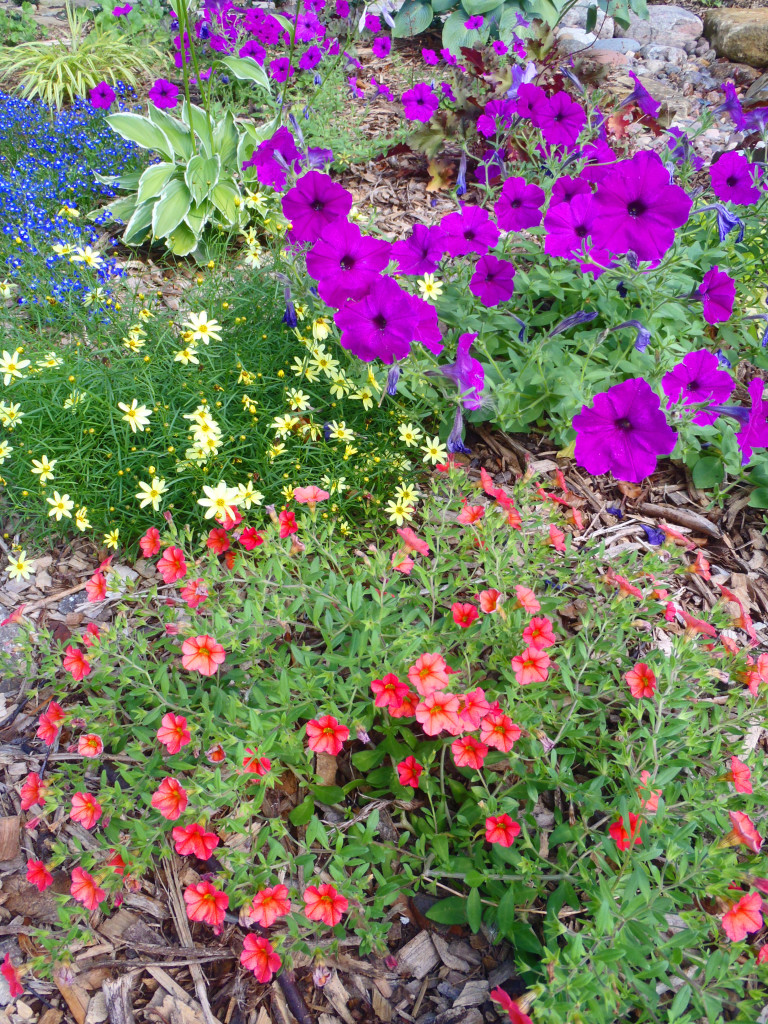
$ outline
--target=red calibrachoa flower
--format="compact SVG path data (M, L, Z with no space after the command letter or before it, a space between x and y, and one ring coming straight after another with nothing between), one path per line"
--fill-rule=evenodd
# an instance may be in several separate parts
M636 664L632 669L625 673L624 678L628 684L632 695L637 699L653 697L657 684L655 675L651 668L645 663L641 662Z
M407 552L413 551L423 556L427 556L430 551L429 544L417 535L411 527L406 526L397 529L397 532L403 540L405 548Z
M198 578L187 583L180 591L180 596L191 609L195 609L206 600L208 593L207 589L202 578Z
M442 656L438 653L426 653L419 656L416 661L408 670L409 681L422 696L426 696L438 690L444 689L449 684L449 676L448 667Z
M48 746L52 746L59 734L59 726L50 719L47 713L43 713L39 718L39 725L36 733L37 737L43 740Z
M251 933L245 937L243 950L240 957L240 961L245 968L253 972L260 984L267 984L282 965L281 957L275 951L269 940L263 936L257 936Z
M226 759L226 753L225 749L221 743L214 743L205 753L206 759L212 764L218 764L224 762Z
M722 839L720 845L727 846L740 844L744 845L754 853L759 853L763 841L750 818L746 813L738 811L730 811L729 815L732 826L731 832Z
M463 725L459 715L459 700L456 695L438 691L429 694L416 706L415 715L425 734L429 736L437 735L443 731L456 735L462 731Z
M219 666L225 662L226 656L224 648L211 636L205 634L184 640L182 646L182 666L188 671L197 671L202 675L209 676L215 674Z
M485 506L481 505L477 505L473 506L465 503L462 510L457 517L457 522L466 525L474 524L482 519L485 513Z
M58 702L52 701L44 715L58 728L64 721L67 715Z
M414 560L409 557L404 557L402 551L396 551L392 553L391 560L392 567L398 572L404 575L409 576L413 569L415 564Z
M247 527L242 530L238 539L240 544L249 552L264 543L264 538L255 527Z
M636 834L643 823L642 819L636 814L630 812L628 815L630 827L629 833L626 829L622 818L612 824L609 828L609 835L614 839L619 850L627 850L633 845L642 845L642 839L640 835Z
M477 596L479 601L481 611L486 614L492 614L498 611L503 600L503 594L494 588L490 588L480 592Z
M96 602L104 600L107 595L106 577L101 573L97 571L93 575L85 584L86 594L89 602Z
M90 794L82 792L76 792L73 796L71 802L71 810L70 815L73 820L80 823L87 829L92 828L101 816L102 810L101 804Z
M140 538L139 543L143 557L148 558L152 557L160 551L161 545L160 535L157 528L153 527L146 531L145 535Z
M177 820L188 806L188 794L177 779L171 777L167 777L162 780L157 790L153 794L151 800L151 806L158 811L165 818L172 821Z
M157 740L166 746L169 754L175 754L179 752L182 746L189 744L191 740L191 735L187 727L187 718L170 712L163 717L160 727L157 732Z
M84 654L79 648L69 645L66 649L62 664L63 668L72 675L75 680L80 681L91 673L91 666Z
M182 579L186 575L187 567L183 549L173 546L166 549L157 564L158 571L167 585Z
M288 889L284 884L279 884L272 887L267 887L259 891L254 897L248 911L249 918L256 921L261 927L267 928L272 926L277 919L289 913L291 909L291 903L289 898Z
M371 688L375 696L374 707L389 707L401 703L402 699L409 690L408 684L400 680L398 676L392 673L387 673L380 679L376 679L371 682Z
M491 747L505 753L509 751L522 734L520 727L513 722L511 718L500 710L491 710L483 719L480 725L481 741Z
M768 944L763 944L760 948L757 953L756 960L757 965L768 963Z
M662 795L662 789L651 790L648 786L651 777L649 772L645 770L640 773L641 785L636 791L641 799L640 804L641 808L648 813L652 814L657 812L659 800Z
M172 835L177 853L183 856L194 856L204 861L209 859L213 851L219 843L219 838L215 833L207 832L199 823L192 823L185 826L175 826L172 831Z
M487 699L484 691L479 687L467 693L458 695L461 705L459 714L466 728L479 729L483 718L491 711L491 706Z
M726 911L722 918L723 927L728 937L734 942L743 940L748 933L759 931L763 925L762 910L762 899L759 892L754 892L744 896Z
M466 736L456 740L450 745L457 767L467 767L478 770L482 767L489 750L488 746L471 736Z
M558 551L563 553L566 549L565 540L565 533L554 524L549 525L548 544Z
M285 538L293 534L298 532L298 526L296 522L295 515L291 510L282 510L279 514L278 518L280 527L279 531L279 535L281 539Z
M298 487L294 489L293 497L296 502L300 504L307 504L312 511L318 503L327 500L330 496L329 492L323 490L315 485L311 485L307 487Z
M487 842L505 847L510 847L515 839L520 833L521 829L519 823L514 821L507 813L494 816L487 816L485 824L485 837Z
M96 639L100 638L100 632L96 623L92 622L87 625L85 633L82 636L82 641L86 647L91 647Z
M397 769L400 786L409 786L415 789L419 787L419 783L420 777L425 768L417 761L413 755L410 755L396 765Z
M78 742L77 753L81 756L89 758L94 758L98 756L103 752L104 746L101 737L96 734L85 734L79 737Z
M454 603L451 608L451 611L454 622L462 628L467 628L473 624L479 617L479 613L476 607L470 603Z
M225 529L221 527L210 529L210 531L205 545L217 555L223 554L228 551L231 545L230 539Z
M42 781L38 773L33 772L28 775L20 790L21 802L21 810L27 810L36 804L44 806L46 800L46 796L50 783Z
M533 1024L532 1019L520 1009L519 1005L501 988L496 988L490 992L490 999L498 1004L509 1013L510 1024Z
M415 716L415 711L418 704L418 695L409 690L402 698L402 701L396 705L390 705L389 710L390 716L396 719Z
M24 990L20 980L20 975L18 971L11 962L9 953L6 953L3 963L0 966L0 971L8 984L10 997L14 999L24 994Z
M261 757L257 756L257 748L246 748L246 756L243 760L242 765L246 773L254 774L260 777L264 777L271 768L271 760L266 757Z
M557 638L553 632L552 623L548 617L543 616L541 617L534 617L525 628L522 635L525 643L530 647L536 649L543 650L553 645L557 642Z
M72 871L70 891L72 897L92 911L96 909L100 903L106 899L107 895L106 891L100 887L92 875L82 868L78 867Z
M305 906L305 914L308 919L322 922L332 927L338 924L348 908L348 900L336 890L334 886L329 884L322 884L318 886L311 885L306 888L303 895Z
M41 893L53 883L53 876L50 871L46 868L42 860L29 859L27 862L26 878L29 883L36 886Z
M516 607L521 607L527 614L534 615L539 611L541 606L534 593L531 589L521 585L515 585L516 598Z
M218 890L208 881L202 881L196 884L188 886L183 894L189 919L206 923L217 929L223 924L225 913L229 905L229 897L222 891Z
M338 755L349 736L349 731L348 727L340 723L334 716L326 715L318 719L309 721L306 726L307 744L310 749L316 752L325 752L334 756Z
M123 878L127 865L120 853L111 850L112 855L109 860L106 861L106 865L112 868L113 872Z
M226 531L232 530L242 522L243 518L236 506L229 506L228 508L214 517L216 521L220 523L221 527Z
M748 766L737 757L732 755L731 760L731 767L725 779L732 782L736 791L742 793L751 794L753 791L751 780L751 772Z
M521 685L527 685L534 682L543 682L548 678L550 662L549 656L545 651L532 647L528 647L520 654L511 659L511 663L517 682Z

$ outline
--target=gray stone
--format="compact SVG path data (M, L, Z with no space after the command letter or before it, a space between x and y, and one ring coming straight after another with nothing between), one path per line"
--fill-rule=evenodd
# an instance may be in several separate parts
M715 82L722 83L730 81L739 86L751 85L760 78L759 72L748 65L729 62L718 62L711 67L710 75ZM750 97L751 90L747 92L746 97Z
M654 43L650 43L641 47L636 53L640 57L655 60L661 60L668 64L679 67L683 66L687 60L687 53L681 48Z
M764 103L768 103L768 72L757 78L750 86L746 93L745 98L756 104Z
M687 41L696 42L703 32L703 24L700 18L684 8L673 5L649 5L648 10L649 16L647 20L637 17L634 13L630 13L630 23L627 29L617 26L614 34L618 37L632 36L642 44L655 43L682 48Z
M590 7L598 7L592 0L577 0L574 6L569 9L559 24L561 28L573 28L586 29L587 18ZM614 19L608 16L598 8L597 13L597 18L593 32L598 38L609 39L613 37L615 26Z
M611 39L598 39L590 49L597 51L610 51L624 54L638 51L640 47L637 40L629 38L615 38Z
M587 48L595 42L597 37L592 33L588 33L583 29L573 27L560 29L556 32L558 47L563 53L571 54Z
M665 62L660 60L650 59L644 59L644 65L645 71L649 74L657 74L663 71L665 66Z
M694 54L696 49L697 43L693 40L687 40L684 45L683 48L686 54L690 55Z
M709 45L705 39L701 39L696 45L694 52L696 56L701 56L709 49Z
M768 7L750 9L725 8L705 12L704 33L718 56L757 68L768 68Z

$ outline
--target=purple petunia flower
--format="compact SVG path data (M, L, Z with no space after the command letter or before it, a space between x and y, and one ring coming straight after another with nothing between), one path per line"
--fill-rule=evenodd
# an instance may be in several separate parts
M758 169L743 155L730 150L722 155L710 168L710 174L713 190L716 197L724 201L730 200L739 205L752 205L760 199L760 189L754 185L754 171Z
M443 243L445 252L452 257L464 256L470 253L484 254L498 242L499 231L487 212L480 207L467 205L458 212L449 214L442 219L441 226L444 236Z
M334 320L340 331L340 344L362 360L368 362L378 359L387 364L408 357L414 329L414 312L410 296L391 278L379 277L362 300L348 303L335 314Z
M440 88L442 92L445 97L449 102L456 103L457 101L456 97L449 83L441 83Z
M349 16L350 10L348 0L336 0L335 9L335 16L341 19L345 19Z
M440 52L441 56L446 63L450 66L456 66L458 62L456 56L447 48L442 48Z
M357 99L365 99L365 92L359 88L356 76L352 75L348 77L348 83L353 96Z
M104 80L90 90L89 96L92 106L98 109L108 109L116 99L116 94Z
M395 98L388 85L384 82L378 82L374 75L370 83L376 90L378 95L383 95L388 102L393 102Z
M661 108L660 102L656 101L634 72L628 71L629 76L634 81L635 85L632 91L620 105L621 108L635 102L643 113L655 118L658 114Z
M365 15L364 22L364 26L365 30L376 33L381 31L381 22L378 16L369 13Z
M657 154L649 151L641 151L632 158L613 165L610 174L600 178L594 200L597 205L599 215L592 228L596 246L617 254L633 251L639 260L655 260L664 255L674 242L675 229L686 222L693 202L681 187L669 184L669 174Z
M269 67L269 74L273 81L277 83L282 83L294 75L294 69L287 57L281 57L270 60Z
M116 6L112 11L113 16L118 17L125 16L129 14L133 8L131 4L127 3L121 6Z
M347 299L358 301L366 295L390 259L390 243L363 235L357 226L340 219L331 223L306 257L307 272L317 281L320 297L330 306L341 307Z
M490 254L486 254L479 259L470 282L470 292L477 297L485 306L492 307L510 299L514 291L514 283L515 269L512 263L498 258Z
M439 99L426 83L420 83L402 94L402 99L405 117L409 120L414 120L424 123L428 122L437 110L439 106Z
M417 296L409 296L411 306L413 326L412 331L412 340L419 342L435 355L440 355L444 347L436 309L433 305Z
M742 465L746 465L750 461L754 448L765 448L768 444L768 402L764 401L762 397L765 382L759 379L753 379L748 388L752 403L747 424L736 434L736 439L742 452Z
M446 447L449 453L454 454L470 454L470 449L463 443L463 432L464 424L461 406L457 406L452 429L446 441Z
M478 118L476 127L479 133L488 138L500 133L505 133L510 129L516 110L515 103L507 98L503 100L493 100L486 104L483 114Z
M266 50L261 44L254 40L248 40L238 49L238 56L242 58L250 58L256 61L260 66L263 65L266 54Z
M544 226L546 230L545 252L551 255L571 258L574 252L581 253L587 240L591 234L593 225L598 215L598 211L590 194L575 194L570 202L562 202L550 207L544 219Z
M558 92L552 96L536 110L537 122L545 140L550 146L557 146L562 145L568 147L574 146L586 123L586 115L582 107L564 92Z
M312 45L304 52L299 60L299 69L307 71L312 70L320 63L323 58L323 53L317 45Z
M678 434L667 424L658 396L643 378L632 378L595 396L592 407L586 406L572 420L577 435L574 455L577 463L592 474L611 473L618 479L637 483L655 471L658 457L672 453Z
M352 205L352 196L346 189L334 182L328 175L315 171L309 171L298 179L294 187L285 194L282 200L282 207L285 217L291 222L292 226L286 237L292 242L316 242L323 234L328 225L347 215Z
M382 35L375 38L372 44L372 51L375 58L383 59L389 56L391 50L392 42L390 37Z
M591 190L589 184L581 178L572 178L566 175L562 175L555 183L552 189L550 204L550 210L556 205L563 203L570 203L575 196L580 195L591 195Z
M391 253L392 257L397 260L399 272L409 275L421 275L425 273L434 273L444 252L444 233L439 226L428 227L420 224L414 224L410 237L392 244Z
M496 40L492 43L492 47L495 53L500 56L506 55L509 51L509 49L505 43L501 40Z
M439 371L456 383L462 396L462 404L466 409L475 410L481 408L483 403L482 394L484 386L484 369L481 363L469 354L472 345L477 337L477 333L465 333L460 336L457 347L456 361L451 364L440 366Z
M546 110L549 102L547 95L541 87L525 82L518 87L516 105L519 116L528 120L535 126L539 126L541 114Z
M482 15L475 15L466 20L463 24L464 28L468 31L477 31L483 27L484 19Z
M258 179L262 185L280 190L285 187L288 169L296 170L301 155L290 132L285 126L280 126L271 138L260 143L249 160L243 163L243 168L255 166Z
M545 200L545 194L539 186L526 183L524 177L509 177L505 182L494 207L497 223L502 230L515 231L538 225L542 218L541 207Z
M703 304L703 314L706 322L712 324L725 322L731 317L735 296L735 282L727 273L719 271L718 267L714 266L706 273L698 290L698 294Z
M737 131L743 131L746 125L743 109L736 93L733 83L727 82L722 87L726 98L723 103L718 106L712 111L714 115L721 113L727 113L731 118Z
M719 368L719 362L716 355L706 350L699 350L688 354L671 370L664 375L661 382L662 389L668 398L667 408L671 407L682 398L685 405L706 402L720 405L727 401L735 386L733 379L726 371ZM694 414L693 423L700 425L708 425L714 423L720 413L703 410Z
M167 109L175 107L179 101L180 91L178 86L171 82L165 79L157 79L148 92L148 97L155 107L162 109Z
M434 50L423 48L421 52L422 58L425 64L429 66L438 66L440 58Z
M476 180L482 183L490 182L498 178L502 174L504 166L504 161L506 153L504 148L496 150L490 149L484 152L474 172Z
M674 127L666 129L667 134L671 136L667 143L667 147L674 162L678 165L683 165L689 160L694 170L698 171L702 169L704 165L704 160L693 153L691 145L691 141L684 131Z

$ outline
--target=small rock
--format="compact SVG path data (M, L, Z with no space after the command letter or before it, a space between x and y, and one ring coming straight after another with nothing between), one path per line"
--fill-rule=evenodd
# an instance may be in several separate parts
M702 56L709 49L709 45L706 39L701 39L696 45L694 52L696 56Z
M654 43L650 43L643 46L636 52L639 57L663 61L674 66L681 66L685 64L687 60L687 55L684 49L672 46Z
M665 62L661 60L649 59L645 59L644 62L646 72L650 74L657 74L663 71L665 66Z
M583 29L572 27L558 30L556 34L557 38L558 48L564 53L570 54L588 48L596 41L597 37L592 33L588 33Z
M727 62L717 62L711 68L710 73L713 79L720 83L724 83L728 81L732 81L737 85L750 85L760 78L758 71L748 65L739 63ZM746 96L749 97L749 91Z
M685 50L686 54L690 55L694 54L696 49L697 43L693 40L687 40L683 45L683 49Z
M586 29L587 18L590 7L595 7L598 11L594 31L599 38L611 39L614 34L615 25L613 18L606 16L605 12L597 8L597 4L592 0L577 0L573 7L568 10L559 24L560 28L573 28Z
M748 9L725 8L706 12L704 22L704 34L717 55L732 61L749 65L756 68L768 68L768 7Z
M88 601L87 593L83 590L64 597L59 603L57 610L57 614L65 616L77 610L80 605Z
M468 1009L462 1006L460 1006L443 1011L436 1016L433 1024L483 1024L483 1018L479 1010L473 1007Z
M642 44L655 43L682 48L687 40L696 41L703 33L703 23L696 15L681 7L674 5L656 5L648 5L648 19L642 19L633 13L629 15L630 23L627 29L617 26L614 34L618 37L631 37L636 39Z
M625 54L632 52L637 52L640 48L638 41L631 38L615 38L611 39L598 39L590 48L590 53L595 52L615 52Z
M745 99L749 100L754 103L768 103L768 72L757 78L750 86L746 93Z

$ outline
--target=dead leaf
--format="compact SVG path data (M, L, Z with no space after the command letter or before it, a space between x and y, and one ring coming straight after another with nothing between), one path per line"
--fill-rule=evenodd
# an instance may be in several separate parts
M431 193L439 190L448 188L451 183L452 173L452 164L434 159L429 161L428 166L428 171L430 175L430 179L426 186L426 191Z

